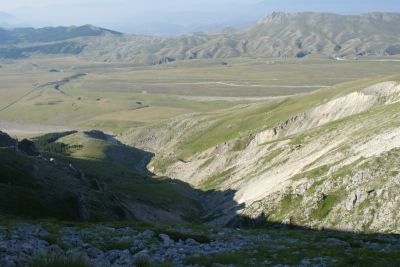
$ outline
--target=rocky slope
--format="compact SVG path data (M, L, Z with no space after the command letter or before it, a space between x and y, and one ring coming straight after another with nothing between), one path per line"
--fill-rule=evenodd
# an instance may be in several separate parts
M173 38L165 38L146 36L124 35L111 31L89 26L70 28L18 29L13 31L5 30L0 30L0 57L7 58L19 58L36 53L49 54L67 54L78 55L90 60L101 61L126 61L143 64L157 64L166 63L177 60L190 59L246 57L303 57L309 55L316 55L334 57L383 56L391 56L400 54L400 15L395 13L373 13L358 15L341 15L322 13L296 13L292 14L274 13L261 20L255 25L240 29L226 29L205 34L191 34Z
M392 266L399 264L399 237L392 235L361 235L326 231L322 232L299 229L279 228L259 230L249 230L179 227L127 225L58 225L53 223L27 224L20 223L0 226L0 265L5 267L26 266L86 266L106 267L145 266L159 267L176 266L272 266L338 266L375 264Z
M396 193L400 185L399 165L400 131L400 87L396 77L391 81L382 82L389 78L365 80L336 86L310 94L280 100L242 106L216 114L199 114L183 117L160 126L126 134L122 139L135 145L155 152L156 156L150 165L151 170L182 180L204 190L232 191L234 196L220 199L206 198L202 201L210 212L208 218L213 224L240 223L235 217L239 214L254 218L263 216L270 221L313 227L320 227L361 231L388 232L399 232L400 200Z

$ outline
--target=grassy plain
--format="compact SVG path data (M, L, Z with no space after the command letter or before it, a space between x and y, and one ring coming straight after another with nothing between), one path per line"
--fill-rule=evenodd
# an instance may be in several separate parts
M268 105L276 105L277 101L271 101L267 98L277 98L279 104L285 96L313 91L340 83L370 77L375 77L400 73L400 62L365 60L341 61L319 58L297 59L253 59L247 58L223 60L200 60L186 61L154 66L139 66L131 64L99 63L85 61L73 57L59 58L32 57L24 60L0 62L0 120L49 125L60 125L75 128L96 128L116 133L120 133L129 128L141 127L184 114L196 112L216 112L254 101L265 101L269 103L260 110L257 105L252 107L255 121ZM55 82L78 73L85 73L85 76L61 85L57 91L54 85L45 85L49 82ZM246 124L250 123L230 121L238 118L233 111L225 121L229 124L233 123Z

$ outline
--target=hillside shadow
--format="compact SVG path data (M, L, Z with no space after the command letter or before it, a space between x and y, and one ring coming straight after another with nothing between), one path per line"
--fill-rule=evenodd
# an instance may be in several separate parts
M9 198L8 207L20 207L14 210L6 209L18 216L37 218L53 216L57 219L87 221L118 220L140 220L154 222L205 223L216 226L224 225L235 216L238 211L244 207L234 201L235 190L204 192L183 181L167 177L158 177L146 168L155 154L150 152L123 144L112 136L100 131L93 130L83 132L87 137L112 144L111 145L98 144L104 148L102 157L85 158L70 156L69 151L69 145L62 143L61 138L78 133L74 131L58 133L51 133L32 139L39 148L41 155L36 157L30 156L20 151L9 150L3 158L12 159L1 166L3 170L0 185L4 184L4 196L23 195L30 197ZM98 149L95 147L87 147L80 145L72 144L72 150ZM67 208L60 204L65 197L66 195L72 204ZM15 173L24 173L24 183L18 183ZM59 204L61 209L69 210L68 216L56 209ZM53 192L40 200L40 194L46 191ZM53 207L51 212L46 212L46 206ZM37 206L28 210L23 207L31 207L33 203Z
M113 179L114 187L124 194L123 205L131 214L136 212L131 210L138 207L135 205L130 205L130 202L138 201L146 205L150 205L159 212L159 207L173 215L164 214L166 218L172 218L176 212L180 210L184 207L185 211L181 216L184 222L195 223L205 223L215 226L225 226L229 221L233 219L240 210L244 208L244 204L237 203L234 199L236 191L232 190L221 191L213 190L205 192L181 180L168 177L154 178L156 174L148 170L147 167L155 155L154 153L123 144L113 136L99 131L94 130L83 132L89 137L110 142L116 145L107 149L106 153L115 163L130 162L135 174L135 178L128 173L119 172L120 176ZM121 184L115 185L116 179ZM148 219L147 214L141 219ZM123 153L120 152L123 147ZM155 221L159 221L158 217ZM148 214L152 212L145 212Z

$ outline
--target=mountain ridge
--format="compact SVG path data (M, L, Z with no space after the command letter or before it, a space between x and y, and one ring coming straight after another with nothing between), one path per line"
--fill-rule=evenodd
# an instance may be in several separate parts
M10 50L10 45L7 45L7 36L11 36L11 48L17 47L23 50L20 54L28 56L33 52L47 53L39 49L27 49L31 40L44 45L50 43L60 46L53 54L73 54L92 61L123 61L144 64L157 64L180 60L219 58L254 57L262 58L319 56L337 58L353 58L365 56L392 56L400 54L400 14L379 12L356 15L339 15L331 13L317 13L313 12L291 13L274 12L250 27L224 29L207 33L198 33L166 38L150 36L128 35L100 28L91 29L86 26L78 27L70 33L63 28L49 28L24 30L28 36L15 40L14 35L18 35L19 29L9 32L0 33L1 56L7 58L7 49ZM40 39L36 33L43 31L57 32L57 29L61 31L59 39ZM66 53L63 47L67 44L58 44L63 40L69 45L73 43L83 49ZM34 37L29 37L29 31Z
M87 24L82 26L73 26L63 27L65 26L39 28L25 27L10 29L3 29L4 35L8 36L8 40L4 40L1 42L20 43L41 43L61 41L72 39L79 37L97 36L109 33L116 35L122 35L122 33Z

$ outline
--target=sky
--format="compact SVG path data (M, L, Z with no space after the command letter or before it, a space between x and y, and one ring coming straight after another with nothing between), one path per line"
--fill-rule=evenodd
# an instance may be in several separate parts
M273 11L296 12L308 11L329 12L347 14L355 14L375 11L394 12L400 12L399 0L33 0L0 0L0 12L6 12L14 16L19 25L23 25L37 27L65 25L63 26L91 24L128 33L169 35L197 31L204 31L224 27L237 27L246 25L254 22Z

